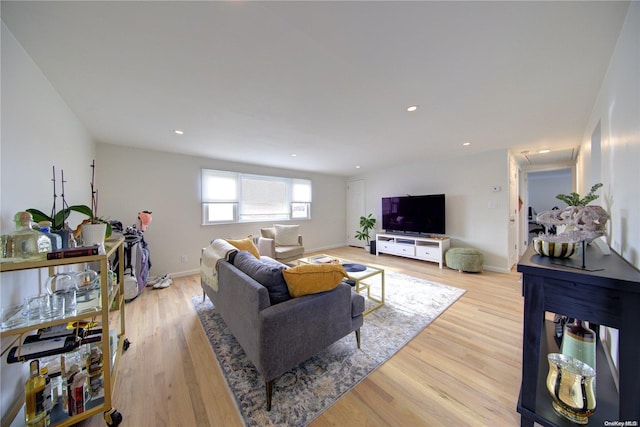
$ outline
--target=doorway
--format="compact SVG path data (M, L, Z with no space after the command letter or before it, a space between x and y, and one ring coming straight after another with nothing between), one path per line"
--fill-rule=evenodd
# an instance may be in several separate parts
M347 182L347 218L346 223L347 227L346 244L349 246L363 247L363 243L355 238L356 231L359 229L359 217L365 215L365 183L364 179L355 179Z
M564 204L555 197L559 194L570 194L573 190L573 168L567 167L541 171L529 171L526 176L527 182L527 199L526 203L528 224L527 243L540 232L544 231L541 225L537 224L535 218L538 213L556 208L564 208Z

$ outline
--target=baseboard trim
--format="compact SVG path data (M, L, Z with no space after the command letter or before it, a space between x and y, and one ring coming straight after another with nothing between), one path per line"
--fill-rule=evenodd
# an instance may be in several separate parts
M200 272L200 269L196 269L192 270L189 270L181 272L169 273L169 276L173 278L188 276L201 273Z

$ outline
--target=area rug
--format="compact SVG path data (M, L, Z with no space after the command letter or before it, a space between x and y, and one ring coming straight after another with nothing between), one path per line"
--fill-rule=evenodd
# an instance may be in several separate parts
M202 303L202 295L192 297L192 301L242 415L246 426L306 426L337 400L393 355L456 301L465 291L460 289L394 272L385 272L385 305L365 316L364 323L361 329L361 350L357 349L355 335L350 334L275 380L273 388L272 409L267 413L264 381L247 357L208 298ZM379 292L374 285L373 295Z

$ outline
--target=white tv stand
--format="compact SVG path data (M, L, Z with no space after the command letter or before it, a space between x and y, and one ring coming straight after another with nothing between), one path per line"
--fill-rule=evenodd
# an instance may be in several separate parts
M443 268L444 260L444 254L450 246L450 239L446 237L426 237L396 234L378 233L376 236L376 255L384 253L438 263L440 268Z

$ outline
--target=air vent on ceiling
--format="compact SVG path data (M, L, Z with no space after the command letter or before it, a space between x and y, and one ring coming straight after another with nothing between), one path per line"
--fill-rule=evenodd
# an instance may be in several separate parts
M546 153L538 154L540 153L530 153L524 154L525 158L530 165L541 165L557 163L566 163L571 162L576 159L574 159L575 149L567 149L565 150L553 151Z

